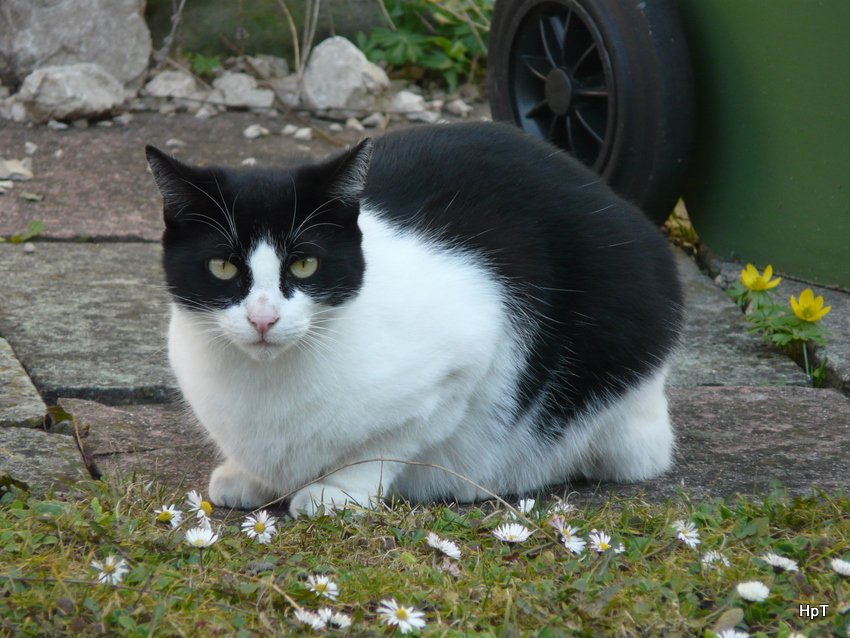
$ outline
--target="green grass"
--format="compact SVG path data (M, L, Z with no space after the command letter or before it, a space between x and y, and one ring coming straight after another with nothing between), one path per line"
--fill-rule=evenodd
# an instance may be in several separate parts
M94 482L80 487L76 496L53 495L39 501L13 488L0 498L0 635L244 636L259 635L307 635L311 632L294 620L294 608L316 609L324 604L352 616L351 635L390 635L375 611L380 600L391 597L424 612L428 623L420 636L709 636L711 631L733 626L757 636L789 636L792 630L808 636L847 635L850 605L850 581L830 569L831 558L850 559L850 496L819 495L804 499L786 499L778 491L760 503L749 500L690 503L684 497L658 506L637 499L612 500L601 506L580 508L566 517L585 537L593 528L606 531L625 546L624 554L587 552L575 557L559 543L542 510L531 512L526 523L535 532L528 541L513 546L496 540L491 530L511 517L506 507L488 504L470 508L398 504L375 511L345 512L311 519L281 520L270 545L259 545L239 531L244 513L215 511L213 525L222 538L201 555L185 543L183 533L195 520L187 517L176 531L155 520L154 509L174 502L183 507L183 496L141 481L114 484ZM90 563L112 554L125 558L131 569L118 586L100 584ZM463 553L454 574L441 568L444 560L424 542L428 530L457 543ZM328 573L340 587L339 599L321 601L306 586L307 575ZM770 597L763 603L746 603L736 592L737 583L757 579L770 586ZM671 525L677 518L695 522L702 540L696 551L679 542ZM799 573L775 573L758 558L769 550L799 561ZM707 569L699 561L703 551L719 550L731 561L728 568ZM811 621L797 616L799 604L829 605L826 617Z

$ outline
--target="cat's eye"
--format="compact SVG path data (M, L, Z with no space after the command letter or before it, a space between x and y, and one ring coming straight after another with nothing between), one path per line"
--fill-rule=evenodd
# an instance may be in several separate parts
M313 275L318 268L319 262L317 258L313 257L308 257L306 258L297 260L293 262L289 267L290 272L296 277L300 279L304 279Z
M212 275L221 280L232 280L238 273L238 268L229 261L221 259L210 259L208 262L208 268Z

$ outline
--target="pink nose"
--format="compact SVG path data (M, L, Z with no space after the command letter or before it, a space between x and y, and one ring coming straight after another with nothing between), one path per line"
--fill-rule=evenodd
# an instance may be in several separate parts
M265 336L268 331L279 319L279 317L275 311L269 308L262 308L257 311L248 315L249 322L254 326L261 336Z

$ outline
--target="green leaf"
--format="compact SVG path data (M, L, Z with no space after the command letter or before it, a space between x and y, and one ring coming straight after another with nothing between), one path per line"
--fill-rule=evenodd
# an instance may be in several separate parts
M26 230L20 233L10 236L7 241L14 244L17 244L25 242L39 235L43 231L44 225L43 220L37 220L30 223Z

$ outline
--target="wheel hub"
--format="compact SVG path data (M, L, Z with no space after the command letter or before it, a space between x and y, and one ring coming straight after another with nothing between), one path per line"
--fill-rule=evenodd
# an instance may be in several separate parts
M568 73L564 70L560 68L554 68L547 74L545 84L545 96L548 103L549 107L556 116L561 116L567 113L571 105L573 94L573 88L572 81Z

